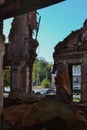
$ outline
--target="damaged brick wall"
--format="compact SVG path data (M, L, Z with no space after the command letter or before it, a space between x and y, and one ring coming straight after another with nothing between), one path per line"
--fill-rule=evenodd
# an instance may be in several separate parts
M58 75L60 75L60 71L65 71L67 76L68 73L69 77L71 86L70 88L72 92L72 80L70 76L69 67L73 65L80 64L81 66L81 101L83 102L87 102L87 18L84 23L82 28L75 31L74 31L61 42L60 42L55 46L55 50L53 55L54 59L55 69L56 67L55 71L57 71L56 81L57 93L58 96L59 92L62 97L64 94L62 92L60 93L60 89L61 85L60 81L58 84ZM70 99L70 97L67 98Z
M30 96L32 89L32 69L34 61L37 55L36 53L36 49L38 45L38 41L32 38L33 29L36 29L36 26L32 28L31 27L29 23L29 19L30 20L27 14L23 14L25 15L16 16L13 21L11 30L10 31L9 37L9 41L7 53L7 61L11 67L11 92L10 96L16 97L18 98L22 98L26 97L26 95ZM32 19L35 20L37 19ZM34 23L35 25L35 22Z

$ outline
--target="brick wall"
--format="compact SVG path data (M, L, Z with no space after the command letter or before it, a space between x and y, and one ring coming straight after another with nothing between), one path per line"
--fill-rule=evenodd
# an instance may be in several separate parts
M69 35L61 42L60 42L56 45L54 49L55 49L53 54L54 60L54 64L57 66L55 67L58 74L56 78L56 84L57 90L57 94L64 95L64 93L60 92L60 89L61 83L58 83L58 75L60 75L60 70L65 71L67 76L68 73L70 80L70 82L71 86L72 86L71 81L72 81L72 80L69 73L69 66L71 65L80 64L81 66L81 101L83 102L87 102L87 42L86 38L87 36L86 34L87 30L86 26L87 24L87 20L86 20L83 25L83 28L82 28L78 30L74 31ZM72 87L71 87L71 89L72 91ZM69 96L68 98L70 98Z

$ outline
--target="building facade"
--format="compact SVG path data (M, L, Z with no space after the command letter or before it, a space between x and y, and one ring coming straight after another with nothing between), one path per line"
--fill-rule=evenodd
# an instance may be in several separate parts
M54 59L54 74L56 71L56 78L57 96L62 94L64 100L67 96L67 99L71 99L71 101L73 97L73 93L77 92L78 93L79 93L81 97L80 96L80 101L83 102L87 102L87 19L86 19L83 25L83 27L75 31L71 32L71 34L66 37L63 41L58 43L55 47L55 50L53 55ZM65 94L66 96L64 96Z

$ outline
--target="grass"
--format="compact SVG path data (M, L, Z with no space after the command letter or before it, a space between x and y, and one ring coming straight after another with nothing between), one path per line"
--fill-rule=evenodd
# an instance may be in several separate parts
M45 89L47 87L40 86L32 86L33 89ZM56 87L48 87L49 88L56 89Z
M80 98L73 98L73 102L80 102Z

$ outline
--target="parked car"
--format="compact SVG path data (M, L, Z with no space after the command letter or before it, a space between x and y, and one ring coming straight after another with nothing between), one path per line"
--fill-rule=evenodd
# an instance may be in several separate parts
M41 89L36 91L35 94L40 95L45 95L43 96L48 95L56 95L56 91L57 90L53 89L49 88L51 89Z
M54 89L48 89L46 95L56 95L56 90Z

